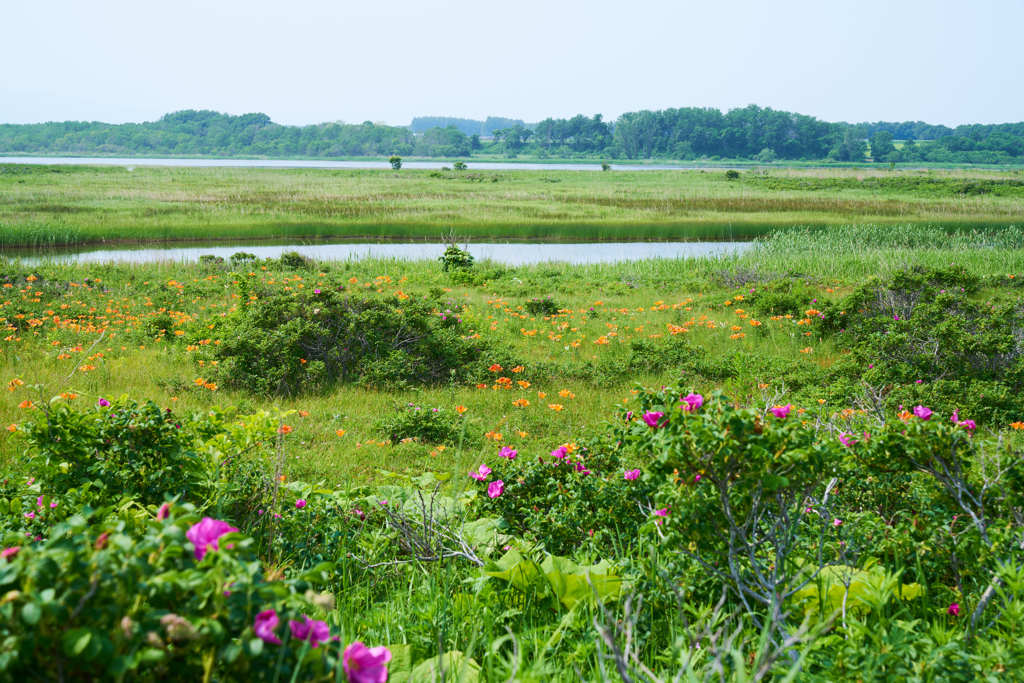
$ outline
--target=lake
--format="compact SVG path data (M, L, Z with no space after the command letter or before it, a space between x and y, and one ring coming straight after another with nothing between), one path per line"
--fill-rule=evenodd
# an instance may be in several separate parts
M265 244L241 244L226 246L221 243L211 245L153 246L104 249L91 248L50 250L6 250L0 255L20 259L29 265L46 261L60 263L128 263L193 262L207 254L228 258L236 252L247 252L262 258L275 258L288 251L295 251L318 260L339 261L365 259L433 260L441 256L447 245L442 243L384 243ZM710 257L735 254L750 248L753 242L643 242L603 243L473 243L466 247L476 260L488 260L507 265L515 266L551 262L560 262L572 264L611 263L658 258L672 259Z
M308 160L240 159L172 158L112 158L90 157L10 157L0 156L0 164L107 165L130 167L149 166L194 167L281 168L366 169L391 169L389 162L369 160ZM540 170L601 171L600 162L572 164L568 163L502 162L477 162L470 159L466 162L469 170ZM627 171L660 170L691 170L699 167L695 166L656 164L611 164L612 170ZM435 170L451 165L452 161L403 161L402 168Z

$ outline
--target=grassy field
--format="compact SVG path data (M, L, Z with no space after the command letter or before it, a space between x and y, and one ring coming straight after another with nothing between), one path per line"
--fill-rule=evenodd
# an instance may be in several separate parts
M687 327L687 339L719 359L731 359L737 350L761 354L809 368L830 366L839 356L829 340L796 325L793 319L765 320L755 329L748 326L756 315L731 304L736 294L782 280L806 280L815 301L836 300L870 277L916 266L942 268L957 263L984 277L1004 277L1024 273L1024 230L1007 228L949 237L939 228L864 226L829 228L826 240L818 230L782 230L745 255L701 260L657 260L610 265L568 266L557 264L513 268L478 263L474 283L461 282L432 262L370 261L323 264L321 270L292 272L274 263L257 266L247 276L271 291L299 294L310 288L349 286L386 295L400 292L425 295L431 290L464 309L465 325L524 361L529 388L519 391L451 385L392 392L344 386L328 394L273 401L282 409L304 411L292 468L297 476L338 481L353 477L370 481L381 467L410 471L439 468L459 470L495 443L485 434L502 433L502 442L533 449L566 441L610 418L612 406L625 404L636 385L679 381L677 367L639 374L616 372L629 361L634 343L670 338L673 324ZM37 401L69 391L91 401L102 395L144 396L185 411L224 404L260 407L266 398L196 385L205 370L184 340L237 306L236 274L225 266L167 265L147 266L43 266L24 271L38 274L40 284L4 285L0 319L38 322L9 329L0 343L0 372L26 385L5 395L0 407L0 424L14 424L26 414L18 406L27 397ZM422 444L390 444L375 425L379 416L410 402L447 409L466 406L467 438L461 453L441 452ZM704 390L720 387L748 401L760 401L785 387L752 368L724 381L704 383ZM523 309L530 299L552 297L560 315L531 315ZM181 336L154 331L152 321L170 313ZM15 465L16 448L3 438L0 453L6 464ZM9 282L23 269L7 266ZM529 406L513 406L517 399L529 400ZM850 407L831 401L830 409Z
M437 239L454 231L460 238L571 241L624 240L747 239L786 225L927 224L951 230L1019 224L1024 214L1024 176L1018 171L891 171L863 169L781 169L744 171L733 181L721 171L566 172L557 171L363 171L195 168L139 168L0 165L0 249L114 242L153 242L179 240L304 239L348 238Z

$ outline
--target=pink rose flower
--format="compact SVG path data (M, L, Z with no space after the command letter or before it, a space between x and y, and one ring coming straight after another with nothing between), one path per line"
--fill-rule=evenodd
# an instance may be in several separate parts
M392 654L387 648L383 646L368 648L360 641L355 641L346 647L343 653L343 668L350 683L386 683L388 676L387 663L391 660Z
M517 457L517 451L512 448L507 446L503 446L499 452L499 457L504 457L513 460Z
M664 412L654 411L649 412L645 412L642 417L643 421L650 427L656 429L659 427L659 422L664 416Z
M784 406L775 406L770 409L770 412L776 417L782 419L786 418L792 409L791 404L788 404Z
M691 393L681 399L681 402L685 405L681 406L684 411L691 412L695 411L703 405L704 399L702 395L694 393Z
M186 533L188 540L192 542L195 548L194 554L197 560L201 560L209 549L218 550L218 539L225 534L240 531L223 521L213 519L205 516L201 521L192 526Z
M489 498L496 498L502 495L504 488L504 484L502 480L495 480L489 484L487 491Z
M304 615L303 622L292 620L289 621L289 626L293 638L302 641L309 641L312 648L317 648L321 642L327 642L330 637L329 628L325 621L313 620Z
M282 644L280 639L275 635L274 631L280 621L274 609L269 609L257 614L254 624L254 630L257 636L265 642L279 645Z
M929 420L932 415L932 411L928 408L921 405L917 405L913 410L913 414L920 419L925 421Z
M628 470L624 472L624 479L628 481L632 481L637 479L640 475L641 471L638 469L631 469L633 470Z
M476 471L471 471L469 474L470 477L482 482L486 480L492 471L489 467L484 464L481 464Z

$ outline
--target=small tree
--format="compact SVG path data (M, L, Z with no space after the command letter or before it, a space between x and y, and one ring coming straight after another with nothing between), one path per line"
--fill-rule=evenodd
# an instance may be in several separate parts
M400 156L396 155L392 155L388 160L394 170L400 170L402 166L402 160Z

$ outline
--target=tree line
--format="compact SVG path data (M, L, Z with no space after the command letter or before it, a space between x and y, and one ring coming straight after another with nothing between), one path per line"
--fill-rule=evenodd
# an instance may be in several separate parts
M751 105L725 112L712 108L683 108L623 113L615 122L605 121L601 115L548 118L531 125L517 119L490 117L485 121L447 117L418 117L410 127L379 125L368 121L361 124L327 123L302 126L279 125L262 113L234 116L211 111L186 110L168 114L154 122L117 124L93 122L59 122L0 125L0 154L45 154L310 157L316 158L401 155L435 157L469 157L475 153L577 158L710 160L730 159L766 162L777 160L973 163L1011 163L1024 161L1024 123L962 125L954 128L917 122L844 123L823 121L810 116Z

